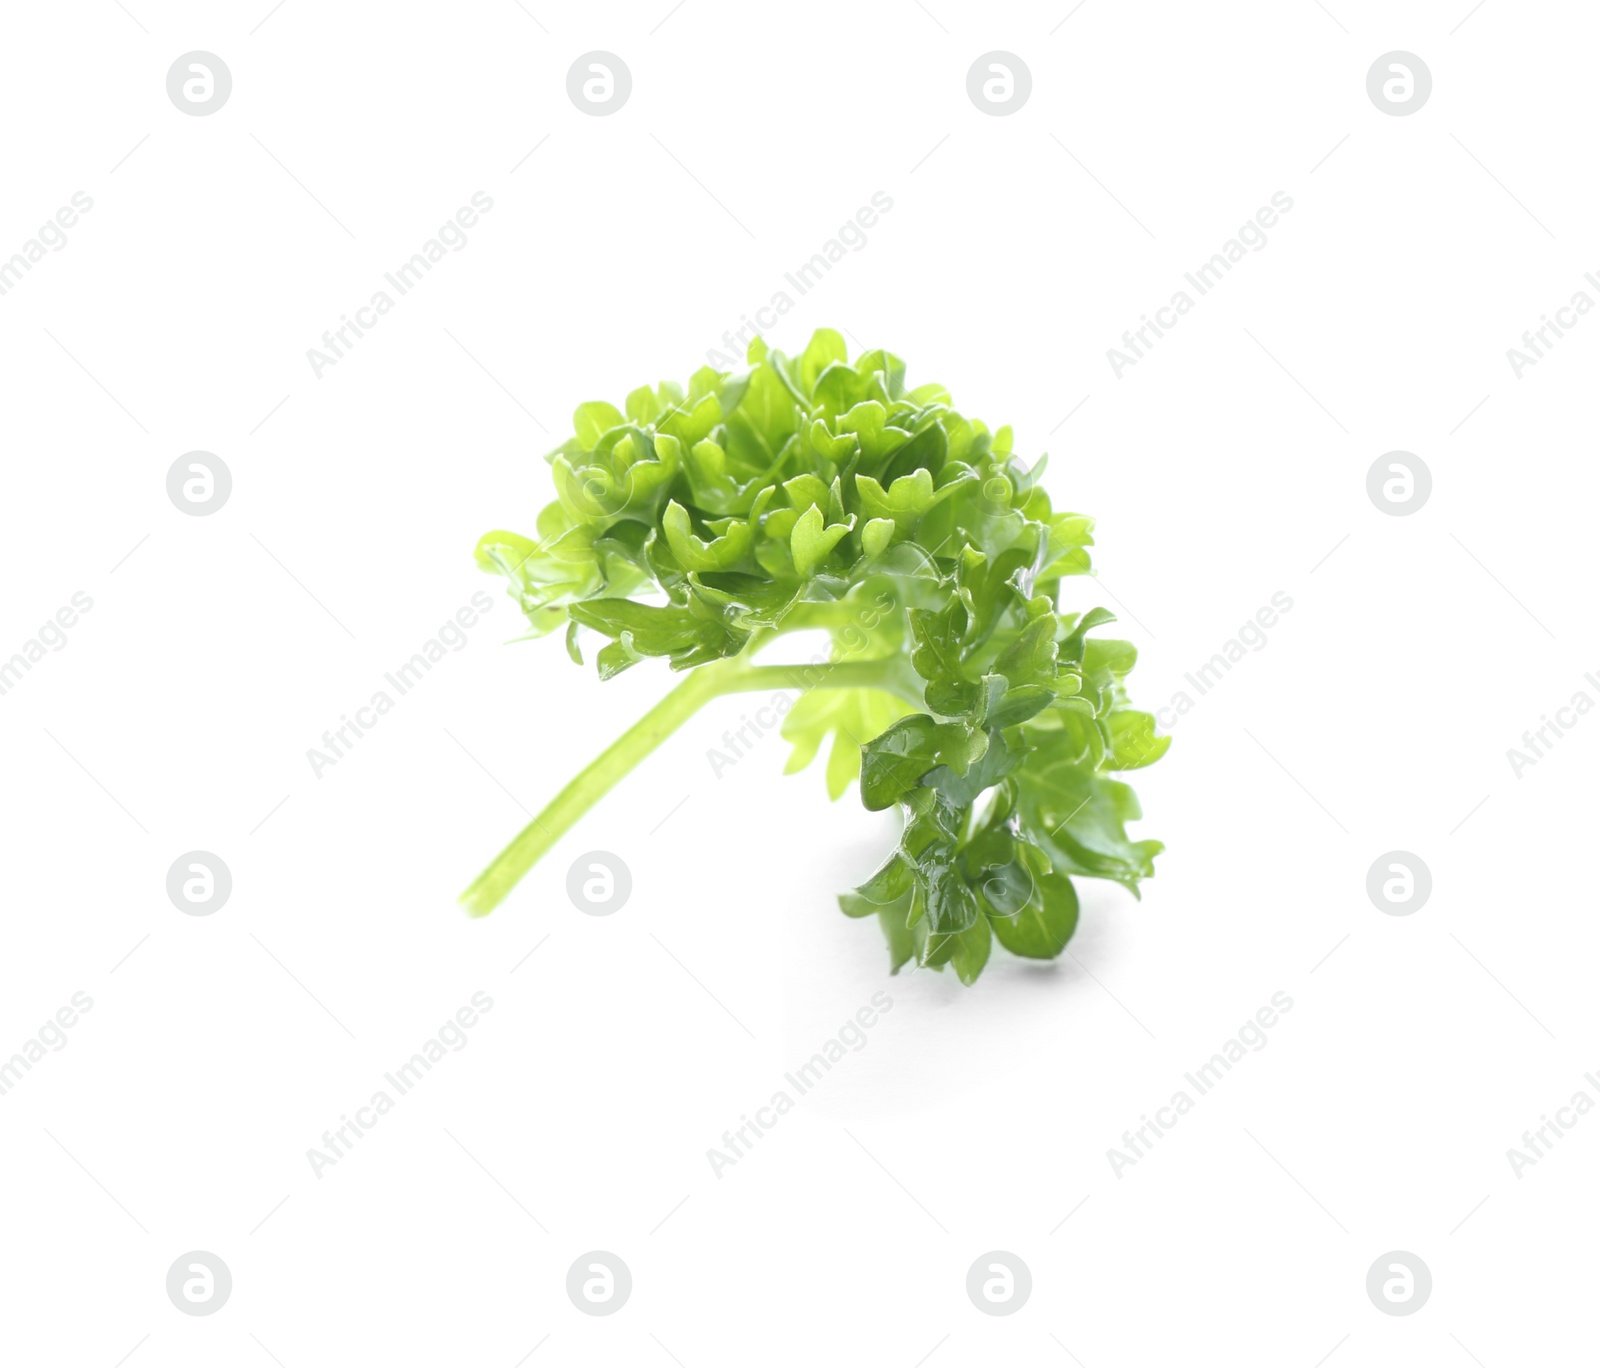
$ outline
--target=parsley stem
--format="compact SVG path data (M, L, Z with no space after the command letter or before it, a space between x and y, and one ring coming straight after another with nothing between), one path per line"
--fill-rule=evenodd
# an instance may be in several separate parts
M920 704L920 688L902 658L807 665L750 665L741 657L699 666L566 785L489 864L461 896L460 902L473 917L486 915L498 906L533 865L607 792L707 703L724 694L764 690L852 687L877 687L903 696L908 686L913 690L912 701Z

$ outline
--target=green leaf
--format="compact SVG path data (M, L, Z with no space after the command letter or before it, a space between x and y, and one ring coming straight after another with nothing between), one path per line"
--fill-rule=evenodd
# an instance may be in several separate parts
M871 388L869 380L853 368L845 364L836 363L828 365L818 378L812 392L813 402L819 406L825 418L832 421L867 398Z
M911 864L897 852L881 865L867 881L843 897L853 899L858 908L848 914L853 916L866 915L860 905L870 909L908 901L912 890L913 876Z
M723 409L716 395L707 394L691 405L677 407L663 417L658 424L659 433L674 437L686 447L691 447L708 437L722 420Z
M602 436L610 430L622 426L625 420L623 414L610 404L603 401L591 401L578 406L573 415L573 422L577 441L584 450L592 450L598 445Z
M726 419L730 433L746 438L745 450L752 455L759 451L772 458L781 451L787 438L798 430L799 418L795 400L773 366L762 363L754 368L740 404Z
M647 385L633 390L627 395L624 407L627 418L634 423L642 426L652 421L658 413L660 407L655 391Z
M923 777L942 765L958 775L964 774L989 746L985 734L961 723L941 723L922 713L902 718L865 746L860 780L863 805L873 812L892 806L921 785Z
M1025 624L999 654L993 665L993 671L1003 676L1014 686L1035 684L1059 688L1058 673L1057 619L1048 598L1040 597L1029 601L1026 607L1027 619Z
M946 469L950 469L958 484L975 478L965 467L948 467L948 442L944 429L936 422L930 422L918 431L904 444L894 451L878 473L879 480L892 483L919 470L925 470L942 478ZM951 493L952 489L944 489L943 493Z
M1121 771L1144 767L1157 761L1166 753L1171 743L1171 737L1156 735L1156 720L1151 714L1133 710L1111 712L1107 719L1111 740L1110 756L1105 762L1105 768Z
M879 921L887 940L890 953L890 973L895 974L916 955L916 937L907 926L904 914L900 909L885 907L878 910Z
M783 486L793 508L802 512L813 506L826 510L829 500L829 485L815 474L807 472L785 481Z
M841 432L854 434L864 456L873 460L882 453L886 445L884 434L887 418L887 410L884 405L873 399L866 399L856 404L838 420L837 427Z
M1025 611L1027 599L1016 587L1014 580L1033 557L1031 547L1017 546L1001 552L990 559L971 547L965 549L957 568L958 596L967 608L969 620L965 637L969 647L981 646L994 634L1005 614Z
M840 540L852 530L854 523L853 514L849 522L825 527L822 509L813 505L803 513L795 524L790 537L790 548L796 572L803 577L810 577Z
M1012 746L996 728L984 732L973 731L974 736L987 739L986 747L963 772L949 765L936 766L923 777L923 784L937 790L950 806L957 809L969 809L984 792L1018 769L1028 756L1026 750L1020 746Z
M674 501L669 503L662 517L662 528L674 555L685 571L702 573L734 570L748 557L754 538L754 528L751 522L732 522L723 534L709 541L703 540L691 531L690 516L687 510Z
M719 611L731 625L748 630L760 627L777 627L798 602L803 587L796 583L773 582L761 576L736 572L692 572L687 576L691 592L702 602Z
M571 605L568 610L573 620L615 639L617 649L604 648L598 658L609 677L647 656L668 656L674 668L682 669L738 653L748 638L717 618L685 607L640 604L622 599L597 599Z
M990 729L1002 729L1019 725L1035 716L1054 701L1056 695L1054 689L1038 684L1027 684L1011 687L1003 675L986 675L982 681L985 691L982 703L981 722Z
M862 354L855 364L856 371L866 376L876 372L882 374L884 386L890 398L899 398L903 391L905 363L898 357L879 348Z
M1047 514L1047 556L1038 578L1041 583L1067 576L1090 573L1090 557L1086 547L1093 545L1094 519L1076 514L1063 513L1059 514Z
M1095 627L1115 621L1115 615L1102 607L1097 607L1082 615L1063 615L1060 622L1058 656L1061 661L1076 664L1083 662L1088 642L1086 633Z
M907 619L915 645L912 655L912 663L918 674L927 681L926 699L931 710L948 716L962 714L975 705L981 693L977 682L968 678L963 671L964 656L961 643L967 620L966 610L959 601L952 601L939 611L908 609Z
M894 522L887 518L873 518L868 521L862 531L862 544L864 554L870 559L874 559L882 555L892 542L896 529Z
M1113 879L1137 893L1137 882L1153 873L1152 859L1162 848L1160 841L1132 841L1124 826L1141 815L1137 799L1129 786L1095 774L1061 753L1056 733L1042 733L1038 749L1026 769L1016 777L1020 811L1059 871Z
M943 860L942 855L925 861L920 870L919 884L926 899L926 922L930 939L921 961L926 965L946 963L955 950L955 938L984 919L973 890L954 865Z
M817 382L823 372L829 365L846 363L848 357L847 348L841 335L832 329L822 328L815 331L800 358L799 373L801 387L807 395L814 393Z
M1020 957L1049 960L1060 955L1076 929L1079 912L1078 898L1072 883L1066 876L1051 872L1036 880L1030 898L1020 910L1010 916L992 912L987 920L996 938L1005 949Z
M966 930L943 936L930 930L924 964L936 965L947 962L953 967L962 983L970 986L978 979L990 956L993 937L989 918L979 915Z

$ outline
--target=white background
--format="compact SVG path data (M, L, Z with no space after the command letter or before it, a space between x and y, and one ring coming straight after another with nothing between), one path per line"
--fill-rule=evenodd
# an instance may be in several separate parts
M85 3L7 7L0 73L6 151L0 254L15 252L78 190L95 206L0 302L4 453L0 655L9 656L79 590L94 607L0 702L8 887L0 962L0 1058L82 991L95 1006L0 1102L5 1358L35 1364L804 1364L1409 1364L1568 1362L1591 1341L1596 1118L1517 1178L1505 1153L1600 1069L1589 848L1600 719L1591 715L1518 779L1505 753L1600 668L1592 610L1596 321L1584 320L1518 380L1504 353L1596 270L1594 16L1586 6L1288 0L1242 4L808 3L336 5ZM819 770L786 780L777 736L718 780L705 755L754 699L710 707L590 814L486 921L461 916L453 898L536 807L670 684L656 662L603 686L553 639L515 644L516 610L470 560L483 530L530 530L574 404L689 372L878 190L894 208L769 337L792 351L820 324L894 350L1049 467L1056 504L1097 515L1099 581L1073 585L1072 604L1108 603L1142 652L1132 694L1159 707L1278 590L1295 603L1268 639L1177 723L1169 758L1134 779L1164 853L1142 901L1090 882L1072 955L1044 968L997 955L975 989L931 972L888 977L880 935L833 904L893 844L893 822L826 799ZM482 588L496 607L344 761L315 778L305 752ZM705 1153L880 989L894 1007L746 1160L714 1177ZM305 354L479 190L495 201L468 240L320 379ZM1105 353L1280 190L1295 204L1248 259L1120 379ZM316 1177L305 1154L479 990L494 1009L346 1158ZM1146 1158L1116 1176L1106 1154L1277 991L1294 1009ZM564 894L568 865L595 848L626 860L635 891L614 917L582 917ZM608 1319L580 1316L563 1289L568 1265L593 1248L628 1262L633 1298ZM163 1290L171 1261L198 1248L227 1261L233 1297L210 1318L180 1316ZM1027 1261L1033 1299L1008 1319L979 1315L963 1289L968 1266L995 1248ZM1410 1318L1381 1316L1364 1292L1368 1266L1398 1248L1433 1270L1432 1300ZM165 495L167 467L197 448L227 461L234 493L215 516L184 517ZM212 917L180 916L164 892L168 865L197 848L227 862L234 892ZM1365 494L1367 467L1395 448L1421 455L1435 484L1420 514L1389 518ZM1432 869L1433 897L1412 917L1381 916L1364 892L1368 866L1402 848ZM566 96L568 65L597 48L627 61L634 93L617 115L586 117ZM196 48L221 55L235 84L219 113L189 118L166 97L167 67ZM973 59L998 48L1027 62L1034 92L1019 114L989 118L965 94ZM1390 118L1367 99L1368 66L1395 48L1421 56L1435 85L1420 113Z

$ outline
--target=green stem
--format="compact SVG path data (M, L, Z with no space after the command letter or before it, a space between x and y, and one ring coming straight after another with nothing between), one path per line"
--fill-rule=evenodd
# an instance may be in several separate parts
M473 917L486 915L499 905L528 870L609 790L706 704L724 694L762 690L852 687L879 687L903 696L910 687L913 701L921 707L915 680L902 678L909 668L899 657L876 661L857 661L815 666L751 666L742 657L699 666L573 779L514 838L461 895L460 902Z

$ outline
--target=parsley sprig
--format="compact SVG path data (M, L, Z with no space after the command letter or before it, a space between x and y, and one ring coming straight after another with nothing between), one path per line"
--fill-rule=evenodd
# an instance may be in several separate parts
M699 369L688 383L636 388L620 409L594 401L575 410L573 437L549 455L558 497L537 516L535 537L492 531L476 547L480 567L505 576L535 636L565 628L568 652L579 662L584 632L605 639L595 658L602 680L659 656L686 678L555 796L462 895L473 915L490 913L534 863L613 785L710 700L736 691L801 689L782 727L800 769L831 739L827 784L834 798L856 781L867 809L901 808L903 836L878 872L839 900L846 915L879 920L895 971L910 961L976 981L997 941L1014 955L1045 960L1060 955L1078 924L1074 875L1115 880L1136 894L1162 845L1126 834L1140 810L1132 789L1110 775L1152 764L1168 749L1150 714L1130 708L1123 683L1137 655L1132 644L1088 635L1114 618L1106 610L1059 611L1060 580L1090 573L1091 518L1054 509L1040 482L1044 458L1028 469L1012 455L1013 432L961 416L940 384L906 388L904 362L879 349L849 360L842 337L825 328L793 359L754 341L743 373ZM828 664L810 667L756 662L778 636L819 629L834 643Z

